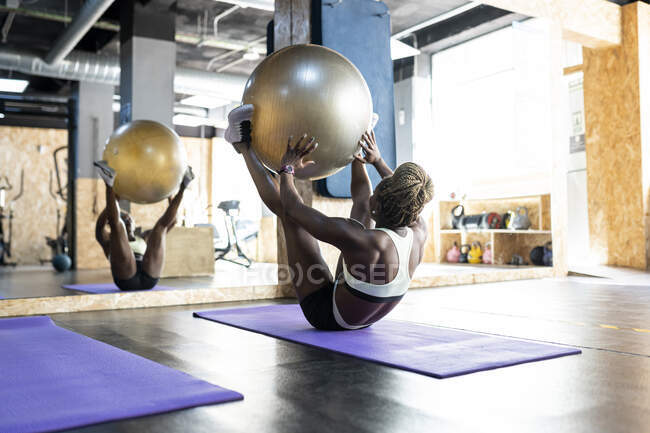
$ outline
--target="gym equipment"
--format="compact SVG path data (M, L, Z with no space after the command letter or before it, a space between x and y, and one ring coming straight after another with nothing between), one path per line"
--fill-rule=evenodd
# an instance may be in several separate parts
M480 242L476 241L471 244L470 252L469 250L468 257L468 263L475 264L477 264L481 263L482 255L482 251Z
M24 169L21 169L20 182L20 189L17 195L10 199L8 205L6 202L6 192L13 190L13 187L9 181L8 177L4 176L0 178L0 266L16 266L16 262L8 262L6 259L11 257L13 226L14 213L13 211L14 203L23 195L24 189ZM3 219L8 221L8 233L5 235ZM7 207L9 210L7 213Z
M510 228L516 230L526 230L530 228L531 224L528 214L528 210L527 207L522 206L517 208L515 212L512 216L510 220Z
M543 266L544 264L543 260L544 252L544 247L542 246L537 246L532 249L529 255L532 264L538 266Z
M55 238L45 236L46 243L51 249L52 265L59 273L70 269L71 265L71 260L68 254L67 229L67 216L62 217L58 199L60 199L67 204L67 182L62 181L61 173L66 170L63 166L63 162L67 163L67 154L63 156L62 152L67 151L67 146L63 146L54 150L53 154L56 182L56 189L53 183L53 174L50 170L49 188L49 192L55 202L56 210L56 221ZM42 265L49 260L41 260ZM63 218L63 226L60 225Z
M322 331L311 328L305 319L298 304L212 310L211 311L195 312L193 316L269 336L331 351L396 368L436 378L444 378L528 362L581 353L579 349L489 335L419 324L411 322L383 319L368 328L351 331ZM471 347L460 342L472 342Z
M544 246L543 248L544 252L543 253L543 257L542 261L544 266L553 266L553 261L552 244L551 242L547 242Z
M514 212L509 210L505 213L504 214L502 218L502 227L505 229L511 229L512 227L512 221L514 214Z
M494 212L486 213L481 223L480 228L483 229L502 229L502 219L500 215Z
M512 265L520 266L527 265L527 263L523 258L523 257L517 254L513 254L513 255L510 262L507 264Z
M458 263L459 259L460 253L458 246L456 242L455 241L451 249L447 252L446 257L447 262L452 263Z
M136 203L145 204L158 202L170 196L177 191L187 166L185 148L176 132L161 123L149 120L138 120L119 126L109 138L104 149L103 158L116 173L114 188L115 193L121 198Z
M70 257L66 254L59 254L54 256L52 260L52 264L55 269L59 272L63 272L69 270L72 264Z
M480 230L498 229L502 228L502 218L499 214L492 212L490 213L484 212L480 214L470 215L464 215L464 209L463 205L456 205L451 211L450 225L455 229L468 230Z
M203 381L184 373L55 325L48 316L0 319L0 347L12 350L0 350L0 370L7 380L3 380L3 393L21 397L3 399L0 432L60 431L105 422L242 399L241 394Z
M246 230L246 221L238 220L240 210L239 206L240 202L236 200L221 201L218 206L224 213L224 221L227 243L225 247L217 247L219 237L217 229L211 224L197 224L194 226L208 226L213 228L215 247L215 261L222 260L237 264L249 268L253 262L243 251L240 242L239 235L246 231L241 241L247 241L257 237L259 230ZM225 256L234 249L237 254L233 260Z
M460 248L459 260L457 261L460 263L468 263L468 255L471 249L471 246L467 244L463 244Z
M483 252L482 257L482 262L485 264L492 264L493 262L493 258L492 243L490 242L486 242L485 249Z
M98 294L111 293L116 293L123 292L115 284L111 283L101 283L97 284L69 284L61 286L66 289L74 290L83 292L88 293ZM180 290L180 287L173 287L157 285L153 288L145 291L153 291Z
M459 229L461 221L464 216L464 206L459 204L460 205L455 206L451 211L450 225L451 225L453 229Z
M285 154L288 136L293 136L295 141L305 133L313 135L320 146L307 158L316 163L296 172L297 177L315 180L334 174L354 160L353 155L359 151L358 142L361 136L371 125L373 109L370 91L363 77L356 67L342 55L333 50L317 45L306 44L289 46L274 53L264 59L252 73L246 85L242 99L244 104L254 104L255 110L252 121L252 145L260 159L266 166L275 171L279 171L281 158Z

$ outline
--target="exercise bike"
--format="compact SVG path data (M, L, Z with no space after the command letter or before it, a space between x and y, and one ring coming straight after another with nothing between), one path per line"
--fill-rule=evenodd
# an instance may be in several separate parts
M217 207L225 213L224 219L227 243L225 247L217 247L219 237L216 228L211 224L196 224L196 226L208 226L213 228L215 245L214 249L215 253L215 261L222 260L240 265L249 268L254 261L247 257L240 245L240 241L247 241L258 236L258 230L249 231L243 237L243 239L239 240L239 235L246 230L242 226L244 222L237 219L240 211L239 206L240 202L236 200L221 201ZM236 253L236 257L232 258L226 257L233 249Z
M16 266L16 262L8 262L7 259L11 257L12 237L13 222L14 216L13 208L15 201L19 199L23 194L24 188L24 170L21 168L20 185L20 189L17 195L10 200L8 207L6 204L6 198L7 192L12 190L13 188L7 176L0 177L0 266ZM8 220L8 233L5 233L4 228L4 220Z

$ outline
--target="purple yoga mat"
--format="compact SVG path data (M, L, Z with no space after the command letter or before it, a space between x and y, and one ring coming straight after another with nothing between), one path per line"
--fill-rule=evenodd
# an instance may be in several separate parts
M191 407L243 399L242 394L213 385L186 374L90 338L56 326L48 316L0 319L0 432L7 433L50 432L115 420L161 413Z
M384 319L365 329L350 331L320 331L311 327L305 319L299 306L295 304L216 310L193 313L198 317L266 335L324 349L397 368L437 378L444 378L536 361L582 353L576 348L444 328L409 322Z
M71 284L63 285L63 288L86 292L88 293L99 294L111 293L126 292L119 289L115 284L111 283L102 283L98 284ZM183 288L158 285L148 291L180 290Z

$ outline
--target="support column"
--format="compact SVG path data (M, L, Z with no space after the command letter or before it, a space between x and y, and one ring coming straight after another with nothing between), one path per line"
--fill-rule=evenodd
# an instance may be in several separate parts
M552 168L551 197L551 220L553 259L553 272L555 277L565 277L568 273L568 254L567 243L568 221L568 191L567 172L569 153L569 123L568 96L564 76L563 61L564 57L563 46L563 30L558 22L549 22L548 31L549 74L550 94L549 115L552 127L550 132L553 160Z
M176 14L164 5L151 5L143 6L135 0L121 1L120 20L120 61L121 65L120 88L121 102L120 123L125 123L133 120L144 119L154 120L172 127L174 96L173 84L176 61L175 32L175 20Z
M649 205L650 181L650 5L637 1L622 7L622 41L620 46L598 49L583 48L584 68L584 97L586 128L587 183L591 258L595 263L646 269L650 261L650 218Z
M277 51L287 46L298 44L311 43L311 0L276 0L274 18L274 50ZM279 268L279 284L288 283L286 269L288 261L285 238L282 225L278 220L277 229L277 260ZM295 183L299 194L306 205L311 206L314 193L311 181L296 179ZM295 295L291 287L284 295Z
M103 148L106 140L113 130L113 115L112 106L114 89L112 85L99 84L86 82L77 82L74 89L74 98L76 107L75 126L71 130L70 145L68 155L69 165L75 168L76 179L74 190L74 205L68 208L68 227L74 227L74 230L68 230L70 246L76 251L73 255L76 268L83 269L106 267L107 263L101 249L94 238L94 230L97 217L104 207L104 199L105 193L103 183L98 177L92 163L101 158ZM70 221L74 215L74 225Z

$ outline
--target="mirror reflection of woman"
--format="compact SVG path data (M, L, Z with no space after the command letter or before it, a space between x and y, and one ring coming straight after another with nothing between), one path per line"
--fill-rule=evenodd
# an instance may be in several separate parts
M112 276L117 287L121 290L127 291L136 290L150 290L158 284L165 258L165 245L166 235L176 224L176 216L182 200L185 190L194 177L191 167L187 168L178 191L173 198L168 198L168 206L165 212L158 220L152 229L144 233L142 237L135 235L135 222L129 213L119 209L119 198L113 189L115 173L104 161L96 161L95 165L106 186L106 207L98 217L95 231L96 239L110 263Z

